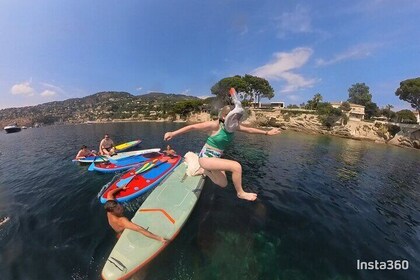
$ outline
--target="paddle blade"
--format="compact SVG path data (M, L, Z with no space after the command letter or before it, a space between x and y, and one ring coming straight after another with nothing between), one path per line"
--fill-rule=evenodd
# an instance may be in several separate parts
M92 162L89 167L88 170L89 171L94 171L95 169L95 162Z

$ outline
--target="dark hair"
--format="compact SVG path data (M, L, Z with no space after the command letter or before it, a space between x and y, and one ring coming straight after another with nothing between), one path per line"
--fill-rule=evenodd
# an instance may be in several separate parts
M87 146L86 145L82 145L81 148L82 149L87 148Z
M114 200L109 200L105 203L104 207L107 212L113 212L114 208L118 205L118 202Z

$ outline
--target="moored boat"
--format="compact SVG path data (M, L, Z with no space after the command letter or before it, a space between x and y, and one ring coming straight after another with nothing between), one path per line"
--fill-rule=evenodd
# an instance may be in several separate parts
M13 125L9 125L4 127L4 130L7 132L5 133L9 133L20 132L21 131L21 127L17 126L17 124Z

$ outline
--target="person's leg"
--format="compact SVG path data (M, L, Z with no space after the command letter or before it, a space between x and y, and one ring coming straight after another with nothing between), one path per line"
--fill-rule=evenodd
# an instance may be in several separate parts
M215 170L211 171L209 170L203 169L203 174L209 177L213 182L214 183L223 188L227 186L227 184L228 184L226 175L224 171Z
M249 193L244 191L242 185L242 168L240 164L236 161L218 158L200 158L199 161L201 167L205 170L205 174L209 176L211 180L217 184L224 182L221 180L226 180L226 176L223 171L227 171L232 172L232 180L235 188L237 192L237 196L242 199L253 201L257 198L257 193ZM221 184L222 187L225 184Z

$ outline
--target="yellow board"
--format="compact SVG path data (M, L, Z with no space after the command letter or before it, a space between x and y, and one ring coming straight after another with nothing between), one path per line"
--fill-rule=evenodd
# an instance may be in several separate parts
M139 144L143 141L141 140L135 140L133 141L132 141L124 143L117 145L116 146L117 152L120 152L126 150Z

